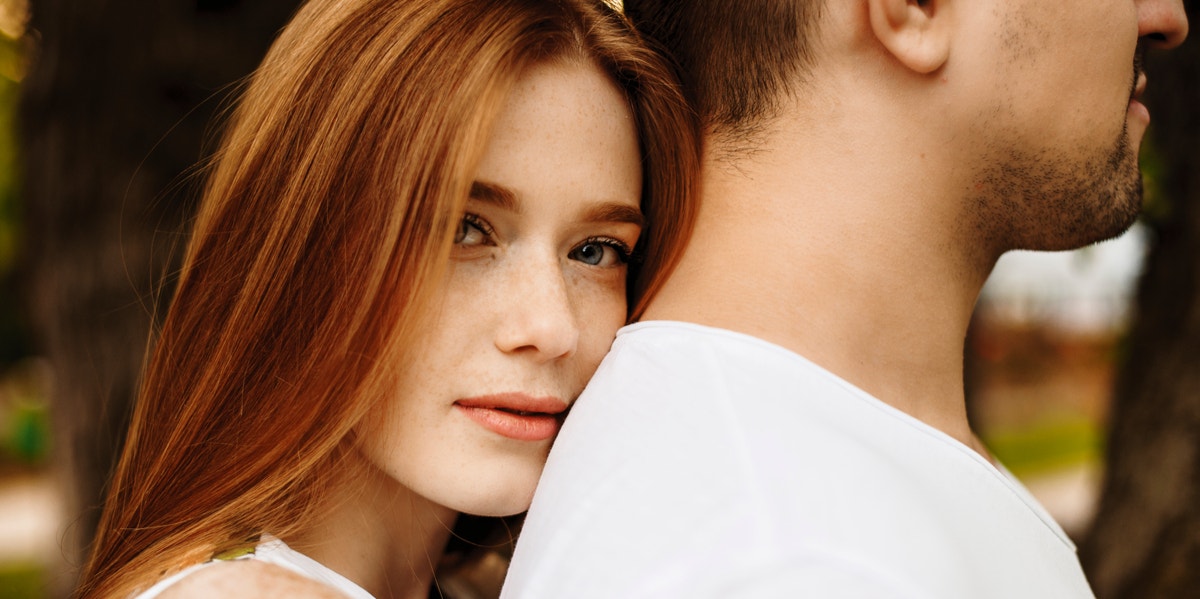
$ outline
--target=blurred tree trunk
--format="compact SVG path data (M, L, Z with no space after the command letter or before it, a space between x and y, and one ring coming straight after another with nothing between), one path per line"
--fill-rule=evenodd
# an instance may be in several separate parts
M1150 131L1152 144L1161 158L1147 218L1155 235L1138 293L1138 310L1127 344L1124 364L1117 383L1108 450L1109 459L1100 508L1092 530L1081 548L1081 557L1099 599L1194 599L1200 591L1200 45L1194 37L1176 51L1148 55L1148 103L1155 122ZM1190 2L1186 7L1191 23L1200 23L1200 3Z
M39 350L53 362L54 455L70 493L64 553L72 573L95 530L104 486L121 445L152 320L165 311L172 281L166 277L182 253L185 223L194 206L199 180L188 171L217 137L209 119L226 104L231 84L254 68L277 31L294 10L299 0L158 0L150 2L123 0L31 0L30 39L34 62L24 82L20 107L22 201L26 218L24 274ZM67 574L61 586L70 586L74 574Z

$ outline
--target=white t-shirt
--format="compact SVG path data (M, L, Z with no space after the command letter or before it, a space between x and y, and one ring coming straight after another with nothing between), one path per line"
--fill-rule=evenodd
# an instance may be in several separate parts
M885 404L791 351L746 335L686 323L644 322L624 328L584 394L574 406L552 450L516 550L503 598L671 597L773 597L959 599L1068 599L1092 596L1071 541L1019 483L957 440Z

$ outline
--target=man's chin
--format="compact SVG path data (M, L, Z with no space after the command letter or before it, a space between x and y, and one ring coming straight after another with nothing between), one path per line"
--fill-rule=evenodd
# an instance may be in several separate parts
M1125 176L1123 181L1115 181L1112 187L1080 202L1081 212L1061 222L1057 235L1045 240L1043 247L1029 249L1048 251L1059 251L1076 249L1118 237L1128 230L1136 221L1142 207L1142 180L1139 173L1135 168L1133 177Z

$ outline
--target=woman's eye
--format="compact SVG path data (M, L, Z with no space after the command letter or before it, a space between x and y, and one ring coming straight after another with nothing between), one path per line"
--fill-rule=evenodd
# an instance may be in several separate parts
M630 251L627 245L615 239L601 238L594 238L585 241L570 251L568 258L593 266L604 267L615 267L625 264L629 259Z
M461 221L458 228L455 233L454 242L457 245L467 246L482 245L486 243L491 234L490 228L477 216L470 214L465 214Z

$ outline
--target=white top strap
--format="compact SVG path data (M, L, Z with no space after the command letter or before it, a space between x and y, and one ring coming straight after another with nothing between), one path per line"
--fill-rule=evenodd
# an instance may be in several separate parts
M375 599L372 595L348 579L318 562L290 548L281 540L270 535L264 535L253 552L233 559L249 559L273 564L336 589L352 599ZM194 564L160 580L150 588L136 595L131 599L155 599L168 588L196 572L227 560L212 559L206 562Z

